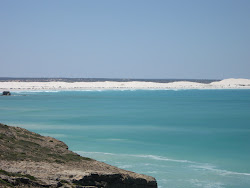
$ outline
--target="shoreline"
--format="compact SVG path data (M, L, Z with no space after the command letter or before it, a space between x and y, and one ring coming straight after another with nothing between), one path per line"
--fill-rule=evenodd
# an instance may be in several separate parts
M59 91L81 91L94 90L92 91L99 90L159 90L194 89L250 89L250 79L224 79L226 80L217 81L209 83L202 83L186 81L178 81L166 83L150 82L137 81L123 82L110 81L94 82L18 82L14 81L10 82L0 82L0 91Z

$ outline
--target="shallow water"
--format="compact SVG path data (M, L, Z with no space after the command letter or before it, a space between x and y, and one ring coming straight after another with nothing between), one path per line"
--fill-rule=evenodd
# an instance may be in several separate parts
M243 187L250 187L250 90L152 90L148 91L140 90L132 91L71 91L49 92L19 92L10 97L0 97L0 122L23 127L41 134L55 137L67 143L70 149L84 156L91 157L122 168L156 177L159 187L165 188L170 187Z

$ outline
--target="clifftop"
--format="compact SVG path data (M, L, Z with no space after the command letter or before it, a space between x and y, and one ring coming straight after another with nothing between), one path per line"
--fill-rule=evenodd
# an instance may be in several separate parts
M69 150L66 144L58 140L51 137L45 137L22 128L8 126L0 123L0 187L89 187L122 188L156 188L157 186L156 180L152 177L120 169L116 167L89 158L83 157Z

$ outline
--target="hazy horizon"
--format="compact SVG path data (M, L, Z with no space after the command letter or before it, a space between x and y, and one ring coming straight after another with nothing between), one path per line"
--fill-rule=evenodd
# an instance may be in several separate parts
M221 80L219 79L215 79L199 78L122 78L108 77L104 78L100 77L0 77L0 79L102 79L113 80L111 79L124 80L122 79L127 80ZM224 78L227 79L231 79L229 78ZM242 79L244 79L243 77Z

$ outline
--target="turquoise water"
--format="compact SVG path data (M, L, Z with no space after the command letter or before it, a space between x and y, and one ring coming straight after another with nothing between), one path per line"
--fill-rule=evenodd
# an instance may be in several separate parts
M153 90L147 91L137 90L135 91L72 91L50 92L18 92L9 97L0 97L0 122L12 125L20 126L41 134L55 137L67 143L70 149L81 154L122 168L156 177L160 188L179 187L191 188L195 187L220 188L245 188L250 187L250 90Z

